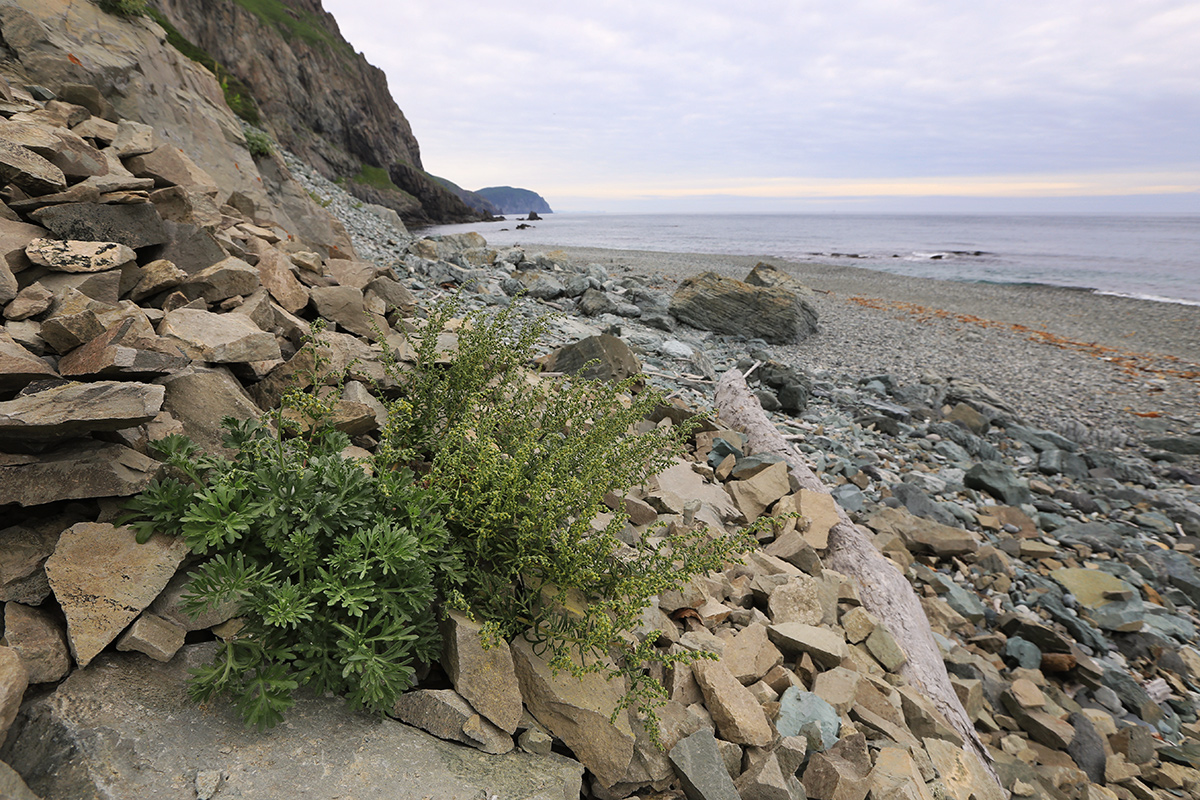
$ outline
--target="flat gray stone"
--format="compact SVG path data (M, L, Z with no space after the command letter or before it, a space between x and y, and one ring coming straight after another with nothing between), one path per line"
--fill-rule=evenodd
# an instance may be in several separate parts
M492 754L504 754L514 749L512 737L482 717L463 697L452 689L435 690L417 690L404 693L397 700L392 709L392 715L406 723L420 728L444 740L459 742Z
M26 253L32 263L46 267L56 272L79 273L91 273L120 268L136 259L136 255L132 249L126 245L110 242L61 241L53 239L39 238L31 241L26 247Z
M33 506L61 500L106 497L121 497L133 495L145 489L161 470L161 463L128 447L94 441L83 441L62 446L52 451L34 455L0 453L0 506L14 503L23 506Z
M264 734L244 727L238 712L222 699L201 708L187 698L188 671L211 661L214 645L188 645L168 664L159 664L137 654L103 654L89 668L77 671L52 694L29 704L17 739L4 747L0 757L20 773L33 791L44 797L108 797L195 800L197 775L224 774L224 781L213 798L237 797L243 800L276 800L281 797L346 798L361 800L423 800L427 798L475 798L496 796L524 800L561 800L580 796L582 766L559 755L534 756L517 750L499 757L443 741L398 722L349 710L344 700L299 693L283 724ZM62 743L48 750L47 742Z
M85 383L74 382L19 396L10 401L0 402L0 443L52 442L93 432L118 430L144 424L154 419L161 409L165 392L162 386L132 382L110 381L98 381Z

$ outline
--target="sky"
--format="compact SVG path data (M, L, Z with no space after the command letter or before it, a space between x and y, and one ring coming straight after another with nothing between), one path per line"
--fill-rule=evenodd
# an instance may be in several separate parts
M391 91L419 140L425 169L469 189L508 184L537 191L558 211L710 211L965 210L1200 211L1200 3L1171 0L746 0L736 3L701 0L604 0L544 2L323 0L351 44L387 74Z

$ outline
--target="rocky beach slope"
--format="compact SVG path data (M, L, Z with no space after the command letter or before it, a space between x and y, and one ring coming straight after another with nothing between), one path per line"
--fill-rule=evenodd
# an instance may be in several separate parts
M478 235L413 238L391 210L367 207L283 152L255 158L228 111L207 107L237 170L209 149L166 142L160 126L121 115L97 86L59 78L50 88L28 81L0 82L0 243L0 507L6 514L0 534L0 796L55 798L494 797L862 800L866 798L1141 800L1200 795L1200 652L1195 648L1200 598L1200 432L1196 431L1195 310L1047 290L928 283L852 270L686 255L493 249ZM380 441L389 391L381 350L452 293L470 310L515 306L523 316L557 312L533 369L606 378L640 375L670 398L644 425L671 425L699 411L707 418L673 465L609 503L628 543L659 535L660 525L730 534L758 520L758 547L743 560L655 598L635 635L665 652L706 651L715 658L658 673L668 692L654 746L639 715L616 707L621 687L558 673L520 636L484 651L476 625L455 614L446 619L440 663L382 719L348 711L342 699L303 693L285 723L265 734L247 730L226 702L191 703L185 680L235 628L228 607L196 619L182 611L195 563L180 541L158 534L142 545L117 519L124 504L164 472L153 443L177 431L218 452L221 417L254 418L277 407L284 389L313 378L305 337L321 316L331 362L348 370L334 419L354 440L345 458L367 458ZM37 54L54 50L65 34L0 4L4 40ZM182 71L198 97L219 97L211 78L161 54L163 72ZM154 27L136 21L124 34L154 48ZM252 166L271 190L240 191Z

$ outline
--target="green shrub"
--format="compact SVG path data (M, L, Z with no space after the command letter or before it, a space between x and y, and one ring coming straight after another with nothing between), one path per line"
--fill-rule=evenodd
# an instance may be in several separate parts
M383 168L362 164L359 173L351 178L355 182L381 190L400 192L400 188L393 183L387 170Z
M333 203L333 197L323 198L318 194L311 190L306 190L312 201L323 208L328 208Z
M414 660L433 660L439 652L434 608L461 608L483 623L486 645L524 635L550 656L552 666L578 675L596 673L627 682L623 703L645 714L649 736L658 739L654 708L666 698L650 667L711 657L695 651L675 655L657 647L657 636L636 636L643 612L657 595L724 565L755 545L750 536L711 536L703 527L660 527L630 545L620 540L628 520L622 512L600 524L607 492L624 493L668 465L689 433L688 425L633 431L663 399L633 384L535 376L528 364L547 321L519 322L515 305L496 314L469 313L456 329L457 350L451 359L443 351L459 302L454 299L435 308L410 343L409 363L401 363L385 344L385 363L398 386L371 470L340 456L349 439L326 424L336 391L326 396L292 390L273 417L274 430L262 421L226 421L231 459L203 455L183 437L169 437L156 444L176 473L130 501L128 517L142 542L156 531L180 536L206 560L195 572L186 604L194 613L224 602L235 601L246 627L224 642L213 664L195 672L189 693L200 702L229 693L248 724L267 728L280 720L298 686L346 693L352 705L385 712L412 682ZM291 439L281 433L296 417L308 421ZM319 354L311 383L323 384Z
M319 420L307 437L285 438L262 422L227 419L226 445L237 452L231 460L203 455L184 437L169 437L156 444L179 476L156 483L129 504L130 520L142 542L155 531L182 536L194 552L208 558L194 573L185 608L193 613L234 601L245 627L224 642L212 664L195 671L188 692L199 703L228 693L248 726L272 727L293 703L292 692L300 686L346 694L350 705L385 713L414 681L413 662L434 660L440 651L434 603L441 587L452 585L460 571L448 548L447 530L436 508L442 504L435 491L418 486L405 469L372 474L359 462L341 457L349 437L319 422L324 410L311 396L292 394L287 405ZM287 421L280 413L274 421L282 427Z
M663 688L649 676L648 664L695 660L701 654L673 655L657 648L654 635L640 642L632 634L655 596L706 572L718 569L753 545L748 536L714 537L703 529L659 530L629 546L618 538L628 519L619 512L606 524L597 524L607 492L622 495L668 465L689 432L687 425L631 433L663 399L656 391L644 390L629 397L635 383L531 377L527 365L546 322L518 323L512 307L490 317L481 312L468 315L458 334L458 351L448 365L439 357L438 342L457 307L452 301L437 309L411 343L416 364L393 366L392 375L402 386L399 398L391 403L379 463L423 464L429 481L448 497L443 513L464 566L464 583L447 600L483 621L486 638L492 641L526 635L553 654L551 666L578 674L597 672L630 681L625 701L653 717L653 707L666 698Z
M265 132L252 128L248 128L244 132L247 147L252 156L257 157L268 157L273 151L273 144L271 139Z
M304 9L291 7L280 0L235 0L236 3L254 15L263 23L275 29L288 41L301 41L313 47L325 49L331 54L341 56L343 61L353 58L355 54L352 47L338 36L326 29L321 19L316 15Z
M99 7L105 12L119 16L133 17L145 15L148 11L145 0L98 0Z

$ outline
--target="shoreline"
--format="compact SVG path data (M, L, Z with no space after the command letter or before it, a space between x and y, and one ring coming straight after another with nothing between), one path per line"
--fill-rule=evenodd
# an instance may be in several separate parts
M536 248L526 245L528 251L562 252L571 262L614 262L644 276L659 273L676 280L710 270L740 279L761 260L782 268L816 291L848 296L856 295L913 304L1005 323L1045 329L1059 336L1080 341L1095 342L1130 352L1170 356L1200 365L1200 306L1111 294L1092 289L1036 283L1006 283L975 281L956 281L902 275L863 267L791 261L776 257L614 249L546 244ZM1123 323L1135 316L1145 320L1134 329Z
M1200 426L1200 308L1049 285L963 282L905 276L850 266L791 262L778 258L546 245L525 248L576 264L602 263L618 280L623 272L649 277L653 286L670 293L682 279L709 270L741 280L758 261L766 261L788 272L817 293L810 301L820 314L820 333L798 344L770 347L777 358L798 367L863 375L889 372L910 383L931 375L977 380L994 389L1030 421L1059 431L1084 428L1095 442L1114 443L1161 433L1185 433Z

